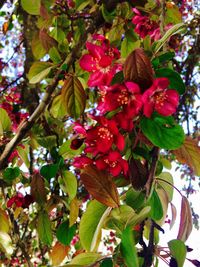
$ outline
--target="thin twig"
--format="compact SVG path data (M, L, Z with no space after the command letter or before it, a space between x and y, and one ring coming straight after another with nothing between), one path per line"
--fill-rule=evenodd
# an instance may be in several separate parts
M152 157L151 168L150 168L148 177L146 185L145 184L146 190L146 196L148 199L148 197L150 193L154 178L157 164L158 159L159 149L158 147L154 147L152 151Z

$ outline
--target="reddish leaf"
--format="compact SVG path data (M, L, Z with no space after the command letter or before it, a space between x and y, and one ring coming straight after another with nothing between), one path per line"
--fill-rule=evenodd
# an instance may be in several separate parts
M172 218L170 224L170 228L171 230L175 222L177 216L177 212L176 207L172 204L174 203L169 203L171 204L171 208Z
M141 160L138 160L131 158L129 162L129 168L130 178L132 185L135 190L142 190L144 187L147 181L147 178L148 174L147 165L143 165L140 161Z
M42 28L39 33L39 37L42 44L42 45L46 51L49 51L49 49L57 45L57 43L53 38L49 36L46 29Z
M43 177L38 173L34 175L33 176L31 182L31 195L33 196L34 200L41 204L42 202L43 204L46 200L46 191Z
M60 265L66 256L67 256L70 249L70 247L68 246L66 246L62 244L57 241L55 245L54 245L50 254L49 253L50 258L52 261L52 265L55 266Z
M179 230L177 238L178 239L182 240L184 243L187 240L192 230L192 216L190 206L188 200L184 195L182 198L181 208L181 212L180 221Z
M172 151L173 153L176 157L179 162L183 164L186 164L194 171L195 175L200 176L200 166L199 162L200 154L200 148L198 145L198 141L193 139L190 137L186 137L186 138L183 144L179 149Z
M137 49L136 49L131 53L130 53L126 60L124 64L124 74L125 80L132 81L138 84L142 89L142 91L144 91L152 85L153 79L153 71L150 60L146 55L144 51L140 48Z
M87 165L81 175L81 179L84 185L90 194L97 200L103 204L115 208L119 206L119 197L118 192L116 186L112 180L112 178L107 172L98 170L97 168L92 165Z

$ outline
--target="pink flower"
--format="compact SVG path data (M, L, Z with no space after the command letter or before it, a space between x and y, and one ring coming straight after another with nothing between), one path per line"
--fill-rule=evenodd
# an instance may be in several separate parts
M91 73L88 81L88 85L91 87L105 85L109 85L113 77L118 70L119 69L119 65L114 64L113 61L119 57L119 53L117 49L112 49L109 45L109 44L104 41L104 42L101 46L93 44L94 43L88 42L86 43L86 47L89 53L82 56L80 60L80 65L82 69L87 71Z
M164 116L169 116L176 112L176 109L178 105L179 101L179 95L176 90L170 89L168 89L169 84L169 80L166 78L158 78L156 79L155 79L152 86L144 92L142 98L144 106L143 110L146 117L150 118L153 112L154 111L155 111Z
M107 155L101 156L96 160L96 165L99 170L108 170L113 176L117 176L121 173L123 173L126 175L128 171L128 165L127 161L122 158L121 154L117 151L109 151L109 153Z
M132 23L136 25L135 30L136 34L137 32L141 38L145 38L148 34L153 39L157 36L155 30L158 30L159 28L159 27L158 23L157 23L149 18L150 17L144 16L140 13L138 9L134 8L133 9L133 10L136 15L133 17L132 22Z
M99 153L104 153L108 152L111 148L113 144L121 151L124 149L124 145L125 145L124 141L124 137L120 134L115 121L113 120L109 120L104 117L95 117L94 119L98 122L97 126L94 127L88 130L85 142L86 144L85 152L87 153L91 153L95 156Z

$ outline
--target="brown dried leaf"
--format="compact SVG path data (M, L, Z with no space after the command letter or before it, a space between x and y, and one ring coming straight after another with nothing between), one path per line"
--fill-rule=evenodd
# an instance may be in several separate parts
M115 208L119 206L119 195L116 186L112 180L112 178L107 172L98 170L95 166L91 165L87 165L81 175L81 179L84 185L90 194L97 200L103 204L107 206Z
M123 69L125 80L129 81L133 81L139 85L143 92L152 85L153 81L153 71L150 60L146 55L143 49L139 48L131 52L127 58L124 64L124 71Z
M57 241L55 245L54 245L50 254L49 254L51 261L52 259L52 264L53 266L57 266L60 265L65 258L67 256L70 249L70 247L68 246L66 246Z
M183 144L179 149L175 150L172 151L172 152L176 157L179 162L183 164L187 164L194 172L195 175L200 176L200 165L199 161L200 157L200 148L198 145L198 141L187 136Z
M181 210L180 221L179 230L177 238L178 239L182 240L184 243L187 240L192 230L192 216L190 206L188 200L184 195L182 198L181 206Z
M45 187L44 178L38 173L37 173L33 175L31 182L31 194L36 202L40 203L40 204L45 202L46 200L46 191Z

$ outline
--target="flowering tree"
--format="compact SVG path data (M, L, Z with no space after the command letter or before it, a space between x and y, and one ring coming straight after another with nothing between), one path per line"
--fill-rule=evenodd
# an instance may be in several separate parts
M199 16L194 2L157 0L139 1L26 0L16 1L0 1L2 28L1 55L0 116L0 263L4 266L79 266L120 267L143 267L158 266L162 260L170 266L186 266L183 262L190 262L195 266L200 266L200 261L185 256L191 250L184 244L192 230L192 220L196 218L187 199L173 183L173 176L166 170L171 168L171 162L176 161L190 185L186 189L187 195L192 192L192 180L200 174L200 169L198 161L199 151L197 136L197 113L193 107L197 94L196 74L198 70L199 52L197 28L199 24ZM173 240L168 240L168 247L162 247L159 243L159 234L163 232L162 224L167 223L172 227L176 219L176 206L173 202L173 191L178 190L182 198L179 231ZM170 208L172 217L166 220Z

